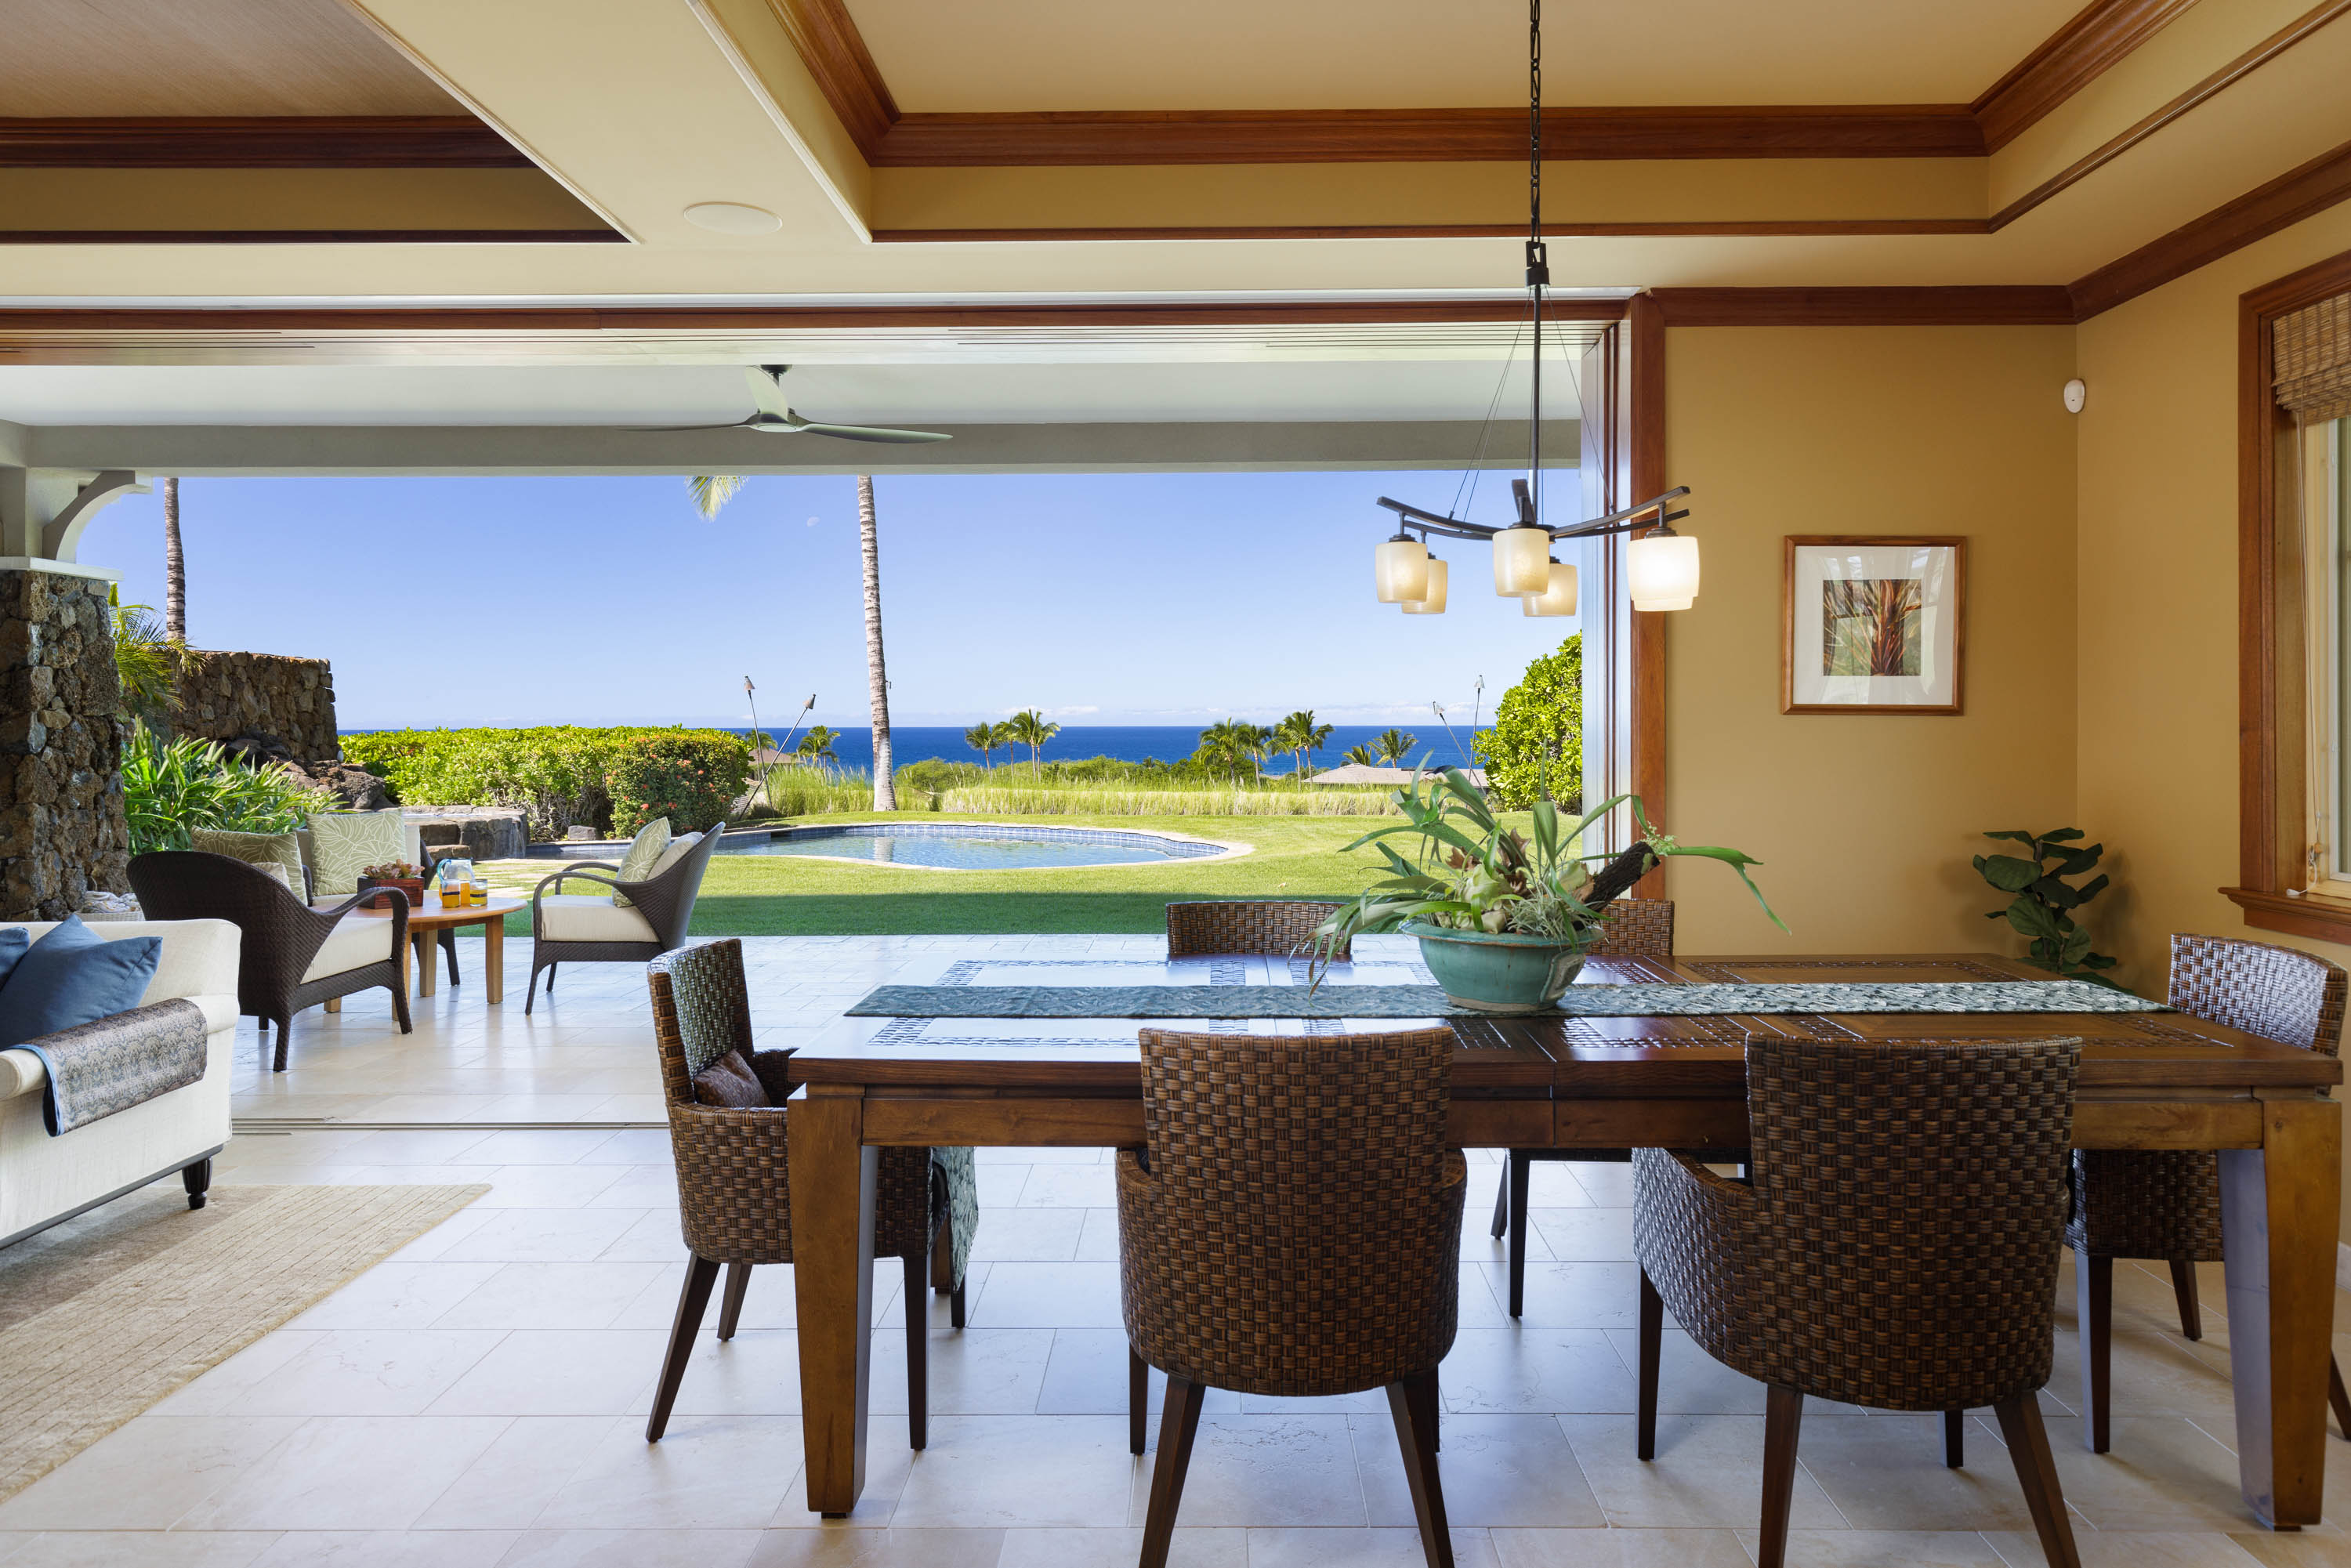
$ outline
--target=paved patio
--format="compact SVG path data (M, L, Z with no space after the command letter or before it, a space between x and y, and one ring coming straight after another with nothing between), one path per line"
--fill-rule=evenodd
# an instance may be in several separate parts
M903 1301L894 1267L878 1273L873 1442L865 1500L852 1521L824 1524L803 1507L790 1270L759 1270L736 1341L705 1335L665 1441L649 1448L641 1432L683 1261L642 973L632 965L575 966L526 1020L527 942L509 946L507 1003L482 1001L479 942L464 943L465 984L415 1002L416 1033L399 1037L381 998L300 1017L287 1073L267 1074L249 1029L235 1085L240 1134L221 1161L220 1182L485 1182L485 1199L0 1507L0 1564L570 1564L1066 1568L1133 1563L1149 1471L1125 1452L1114 1214L1106 1150L985 1150L969 1328L956 1334L933 1301L931 1447L918 1457L904 1448ZM1473 1150L1460 1335L1445 1370L1444 1478L1461 1563L1489 1568L1731 1568L1749 1563L1760 1490L1762 1392L1668 1334L1658 1460L1632 1458L1634 1272L1627 1166L1538 1165L1527 1316L1514 1325L1499 1309L1501 1248L1484 1233L1499 1166ZM2351 1541L2334 1524L2294 1537L2255 1532L2238 1498L2221 1291L2207 1270L2205 1342L2179 1339L2167 1279L2132 1266L2116 1270L2114 1453L2081 1448L2069 1272L2062 1283L2057 1370L2043 1407L2089 1568L2351 1565ZM1378 1397L1289 1402L1213 1395L1186 1490L1176 1561L1194 1568L1299 1568L1420 1561L1391 1426ZM1799 1563L2039 1564L2028 1515L1989 1418L1970 1427L1969 1469L1945 1469L1935 1420L1817 1406L1804 1430L1792 1559ZM1157 937L747 938L755 1015L763 1044L804 1041L911 956L1157 956ZM2330 1497L2351 1498L2351 1443L2330 1441Z

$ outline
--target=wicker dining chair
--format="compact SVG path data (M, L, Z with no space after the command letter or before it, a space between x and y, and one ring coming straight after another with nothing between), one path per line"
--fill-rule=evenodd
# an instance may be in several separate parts
M1635 1153L1635 1242L1640 1267L1637 1447L1642 1460L1655 1458L1658 1373L1665 1310L1719 1362L1768 1385L1759 1568L1783 1564L1802 1401L1808 1396L1884 1409L1944 1413L1993 1406L2046 1557L2057 1568L2080 1564L2036 1396L2050 1375L2053 1354L2053 1294L2065 1224L2067 1173L2080 1040L1832 1042L1750 1037L1745 1050L1752 1150L1746 1181L1720 1176L1682 1153L1647 1148Z
M624 883L617 880L618 866L600 862L577 862L540 880L532 899L533 965L526 998L526 1016L533 1010L540 971L545 969L551 996L559 962L650 961L683 945L707 863L726 827L724 821L712 826L683 857L648 881ZM628 905L616 904L610 896L565 895L562 884L574 880L607 886L630 900Z
M1303 956L1316 928L1343 905L1331 902L1290 900L1177 902L1165 905L1169 957L1226 955ZM1351 959L1351 943L1343 942L1326 956L1332 962Z
M2168 1263L2183 1335L2193 1341L2202 1336L2195 1263L2223 1260L2218 1158L2210 1151L2082 1151L2074 1156L2074 1205L2066 1239L2075 1254L2087 1447L2099 1453L2109 1451L2113 1262L2116 1257L2164 1260ZM2301 950L2249 941L2175 933L2171 938L2168 1001L2182 1013L2334 1057L2339 1049L2345 1018L2346 977L2344 968ZM2351 1406L2338 1365L2330 1358L2329 1397L2337 1422L2351 1437Z
M648 975L688 1263L645 1437L656 1442L664 1433L720 1268L728 1270L716 1337L733 1338L754 1267L793 1261L789 1174L789 1050L758 1050L754 1043L740 939L726 938L677 950L650 962ZM874 1255L904 1261L910 1447L925 1448L927 1414L925 1277L951 1296L951 1325L960 1330L966 1322L965 1279L977 1218L977 1179L970 1148L890 1148L880 1150L874 1203ZM695 1075L734 1051L741 1052L774 1104L737 1109L700 1103Z
M336 904L316 908L251 863L227 856L193 851L159 851L132 857L128 867L132 889L146 917L157 920L225 918L240 928L238 990L240 1014L260 1019L265 1046L270 1023L277 1029L272 1071L285 1071L293 1015L311 1006L378 988L389 989L400 1033L412 1033L408 992L400 957L408 936L409 901L399 889L364 890ZM352 913L362 906L390 906L390 917Z
M1538 1161L1573 1161L1621 1164L1630 1159L1630 1150L1527 1148L1509 1150L1506 1168L1497 1192L1490 1233L1497 1239L1508 1237L1508 1315L1522 1316L1528 1241L1527 1218L1532 1164ZM1611 903L1600 942L1591 950L1593 956L1670 958L1674 951L1675 905L1670 900L1621 898Z
M1185 1033L1147 1028L1140 1031L1145 1149L1121 1151L1116 1166L1123 1310L1135 1385L1155 1366L1169 1377L1141 1552L1143 1568L1165 1564L1207 1387L1284 1397L1325 1396L1384 1388L1428 1563L1450 1566L1452 1557L1437 1463L1437 1367L1455 1338L1458 1303L1458 1242L1467 1166L1445 1143L1454 1035L1447 1030L1293 1037ZM1130 1447L1143 1451L1141 1421L1133 1420Z

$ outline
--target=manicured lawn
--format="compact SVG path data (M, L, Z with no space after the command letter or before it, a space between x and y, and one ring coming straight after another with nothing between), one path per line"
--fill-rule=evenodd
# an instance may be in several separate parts
M1250 854L1225 861L985 873L927 871L783 856L720 856L713 858L692 921L695 935L1112 933L1163 931L1166 903L1194 898L1350 897L1372 879L1378 856L1369 850L1344 856L1338 852L1380 821L1366 819L1071 817L1030 819L1036 825L1165 831L1253 846ZM555 869L547 862L507 862L495 868L509 886ZM914 823L1002 820L925 812L901 812L892 819ZM871 811L794 819L800 825L886 820ZM528 913L508 919L510 933L528 936Z

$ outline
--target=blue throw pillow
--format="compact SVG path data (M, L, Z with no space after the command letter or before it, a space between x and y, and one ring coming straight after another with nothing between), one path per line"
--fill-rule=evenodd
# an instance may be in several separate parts
M0 1048L9 1047L137 1008L156 971L162 940L157 936L137 936L109 942L73 915L24 950L0 985Z
M29 946L29 937L26 929L20 926L0 928L0 986L4 986L9 974Z

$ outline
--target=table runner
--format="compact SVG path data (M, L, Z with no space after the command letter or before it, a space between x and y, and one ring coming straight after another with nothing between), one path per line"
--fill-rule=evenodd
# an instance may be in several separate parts
M890 985L876 988L847 1011L849 1017L1053 1019L1374 1019L1494 1016L1453 1005L1438 987L1423 985L1231 986L1066 987ZM1815 1013L2134 1013L2168 1011L2166 1005L2104 987L2071 980L1811 984L1744 983L1573 985L1551 1016L1616 1017Z

